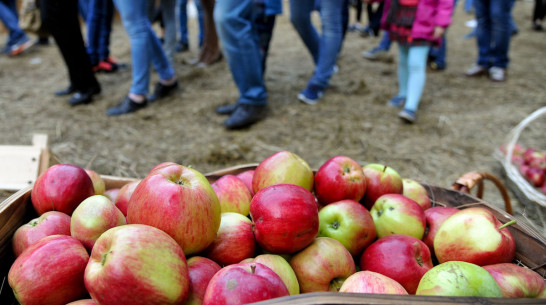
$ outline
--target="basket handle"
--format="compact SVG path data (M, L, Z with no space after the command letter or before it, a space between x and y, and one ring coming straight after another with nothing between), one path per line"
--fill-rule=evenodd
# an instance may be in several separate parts
M482 182L487 179L493 182L500 192L505 204L505 211L511 215L513 215L510 198L506 189L502 182L495 176L491 174L484 172L479 172L473 171L465 174L458 179L456 181L452 186L452 189L460 191L466 193L470 194L470 191L477 185L478 187L476 196L482 200L484 187Z

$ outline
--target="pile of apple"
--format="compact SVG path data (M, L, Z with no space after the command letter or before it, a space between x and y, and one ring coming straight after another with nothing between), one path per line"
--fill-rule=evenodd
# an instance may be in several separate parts
M521 175L533 186L541 190L546 195L546 152L545 152L533 147L524 148L521 144L517 143L513 147L511 162L513 165L517 167ZM506 155L506 150L505 146L501 146L500 149Z
M306 162L294 153L282 150L262 161L256 168L236 175L226 175L211 183L197 170L170 162L162 163L151 169L146 177L114 190L104 190L104 182L95 172L67 164L54 165L38 178L31 193L32 205L40 217L18 228L13 237L13 248L17 257L8 274L9 284L20 304L242 304L302 293L325 291L394 294L501 297L546 297L545 281L538 273L512 263L517 249L510 231L487 210L480 208L457 209L439 206L433 207L424 187L415 180L404 179L391 167L373 163L362 166L347 156L336 156L328 160L314 173Z

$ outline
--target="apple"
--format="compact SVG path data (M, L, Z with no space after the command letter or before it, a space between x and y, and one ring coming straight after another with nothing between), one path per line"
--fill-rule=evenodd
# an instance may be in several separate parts
M278 275L268 267L262 264L253 262L251 263L245 263L233 264L223 268L215 274L210 281L206 291L203 304L208 305L239 304L247 304L289 295L288 289Z
M27 248L46 236L55 235L65 235L70 236L70 224L71 218L67 214L56 211L49 211L21 226L16 230L13 236L12 243L13 251L16 257L17 257Z
M207 258L199 256L194 256L187 260L188 271L190 283L190 288L189 295L185 304L186 305L202 305L207 286L212 278L221 268L217 263Z
M543 194L546 194L546 183L545 183L540 187L540 191L541 190Z
M363 172L366 178L366 183L367 187L364 196L361 201L365 205L367 209L371 209L371 208L379 197L385 194L395 193L402 194L403 190L403 181L399 173L391 167L381 164L375 163L371 163L363 166Z
M254 233L257 243L266 251L275 254L288 254L296 252L308 246L314 239L317 235L319 227L318 211L313 193L302 187L292 184L277 184L263 188L255 194L251 202L250 209L250 215L254 223Z
M250 204L252 196L248 188L242 180L233 175L228 174L221 177L213 183L211 185L217 195L221 208L222 213L229 212L235 212L248 217Z
M411 199L401 194L392 193L383 195L377 199L370 212L375 225L378 238L391 234L402 234L412 236L418 239L422 239L426 228L426 223L424 211L421 206Z
M396 281L384 275L371 271L359 271L350 276L346 279L341 287L339 292L356 293L367 293L390 294L408 295L408 294L404 287Z
M130 199L136 188L140 182L142 180L135 180L137 181L133 181L126 184L121 187L114 202L114 204L127 218L127 213L129 202Z
M535 187L539 187L543 185L545 181L545 175L544 170L538 168L532 167L528 167L525 173L525 176L530 183Z
M290 265L286 259L279 255L271 254L263 254L257 256L251 260L251 262L260 263L268 267L274 271L282 280L288 289L290 295L296 295L300 293L299 284L296 275Z
M236 177L242 180L245 184L253 197L254 193L252 185L252 184L254 172L256 170L246 170L236 175Z
M103 233L95 243L85 270L84 279L86 287L91 297L98 303L102 305L115 304L183 304L189 294L189 280L187 264L183 250L174 239L164 232L151 226L138 224L131 224L123 226L115 227Z
M71 218L70 227L71 236L79 240L90 253L94 244L101 234L111 228L118 226L125 225L126 221L125 217L122 213L106 196L100 195L94 195L84 200L74 211Z
M161 172L162 170L170 168L173 165L178 165L177 163L173 162L162 162L153 167L148 173L148 175L155 172L156 173Z
M99 305L94 300L90 299L81 299L83 300L79 300L68 303L65 305Z
M86 198L95 194L92 180L83 168L69 164L56 164L47 169L45 172L38 177L31 191L31 198L32 204L38 215L54 210L62 212L71 215L75 208Z
M278 184L294 184L302 187L310 191L313 189L314 175L312 170L307 162L297 155L288 151L280 151L269 156L260 163L255 170L253 177L253 190L255 194L260 190L268 186Z
M459 211L458 209L450 207L436 206L431 208L424 211L426 222L427 228L423 237L423 241L429 248L432 254L434 254L434 246L433 242L437 232L442 223L450 216Z
M460 261L449 261L435 266L424 274L416 291L416 295L454 296L485 297L502 297L502 293L500 288L493 277L484 268L474 264Z
M331 291L338 292L346 278L355 273L356 269L353 258L349 251L338 241L332 238L326 237L317 237L312 244L296 254L290 260L290 264L296 274L300 287L300 293L323 291Z
M228 212L221 214L221 222L215 239L207 248L204 252L203 255L219 264L219 265L224 266L240 262L241 260L255 256L256 248L256 243L252 228L252 222L246 217L238 213Z
M129 201L127 217L127 222L134 224L147 224L163 230L177 241L187 256L202 251L213 242L220 225L221 211L217 196L206 178L197 170L177 164L173 164L162 168L160 172L152 172L139 183Z
M360 266L361 270L368 270L382 274L400 283L409 294L414 294L421 279L424 274L433 267L430 251L425 243L415 237L399 234L392 234L379 239L369 246L363 253L360 259Z
M104 194L105 190L105 182L100 175L96 172L90 169L84 169L91 179L93 184L93 187L95 191L95 195L100 195Z
M415 180L407 178L403 178L403 190L402 194L418 203L424 210L431 208L431 201L425 188L422 184Z
M361 165L357 162L349 157L345 156L335 156L324 163L317 171L314 180L314 189L315 195L320 203L324 205L346 199L357 201L361 200L366 190L366 180Z
M119 193L120 192L120 188L115 188L107 190L106 190L103 195L107 197L115 204Z
M319 229L318 236L331 237L341 242L354 257L360 255L364 249L370 245L376 239L376 231L373 219L369 211L360 203L353 200L348 199L328 204L319 211Z
M445 220L438 230L434 239L434 243L435 255L440 263L456 260L457 261L464 261L482 266L500 263L507 263L512 262L515 256L516 248L515 242L511 233L505 226L514 223L510 222L504 225L488 210L478 207L473 207L462 210L454 214Z
M546 286L545 281L541 275L530 269L510 263L500 263L491 265L483 266L493 277L501 289L503 297L508 298L536 298L541 296L545 297Z
M83 245L76 239L70 236L62 235L52 235L43 238L26 249L13 263L8 274L8 282L17 300L21 304L63 304L82 298L86 292L84 284L84 272L89 256Z

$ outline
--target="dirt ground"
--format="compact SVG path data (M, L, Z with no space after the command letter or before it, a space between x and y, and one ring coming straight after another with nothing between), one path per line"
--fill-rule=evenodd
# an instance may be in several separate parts
M297 102L296 95L305 85L313 70L311 58L289 22L288 13L278 17L266 73L270 110L268 117L251 128L238 131L227 131L221 126L225 117L215 114L214 107L235 101L238 95L225 60L206 68L198 68L187 64L199 54L194 42L189 53L177 54L175 68L182 88L175 95L134 114L114 118L105 115L105 110L122 99L130 87L130 69L114 74L98 74L103 93L90 105L75 107L68 106L65 98L57 98L52 93L68 85L65 68L55 45L37 48L17 58L0 56L0 145L29 145L33 133L48 133L49 146L59 162L70 163L93 169L102 174L141 178L156 164L167 160L190 166L204 173L235 165L259 162L276 151L289 150L301 156L315 169L334 155L347 155L363 164L377 162L393 166L402 176L413 178L430 184L448 187L461 175L470 171L486 171L502 177L502 168L492 155L496 148L505 141L509 131L533 111L546 105L544 50L546 46L545 33L533 32L531 28L532 1L517 1L513 14L519 29L511 44L509 78L505 84L495 84L486 79L468 79L460 75L475 61L477 51L475 39L464 40L463 36L471 30L464 23L474 17L464 12L461 4L456 10L452 27L448 31L448 69L442 72L429 73L418 115L418 123L414 125L403 124L396 116L397 110L386 107L385 102L397 93L396 63L366 61L360 53L377 45L379 38L363 38L355 33L348 33L338 63L340 70L333 78L324 98L314 107ZM130 51L127 37L119 21L114 26L111 47L113 55L121 62L130 63ZM545 120L529 126L520 139L523 143L546 149L544 134ZM486 200L497 205L503 205L493 186L487 187ZM527 215L534 213L516 201L516 210ZM195 43L195 20L191 20L190 33ZM395 58L398 50L394 45L390 52ZM6 34L0 34L0 41L6 41Z

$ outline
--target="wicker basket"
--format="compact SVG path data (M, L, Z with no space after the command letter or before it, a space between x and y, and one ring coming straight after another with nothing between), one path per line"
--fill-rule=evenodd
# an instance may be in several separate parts
M393 295L358 294L319 292L279 298L261 302L260 304L400 304L543 304L545 300L462 297L434 297L409 295L405 296ZM14 259L11 249L11 236L18 227L36 216L30 201L31 186L16 193L0 204L0 220L3 225L0 229L0 282L5 282L0 293L0 304L17 304L7 283L7 273ZM455 183L453 189L424 184L434 205L447 206L463 209L472 206L479 206L492 211L501 222L505 223L514 219L510 214L482 200L467 193L476 185L480 185L482 180L488 177L481 175L473 174L465 175ZM542 275L546 275L546 239L534 229L524 224L516 224L508 227L515 239L517 250L515 263L528 267ZM214 172L205 175L211 183L224 175L241 173L246 170L256 168L256 163L229 168ZM135 179L107 176L103 176L107 189L117 188Z

